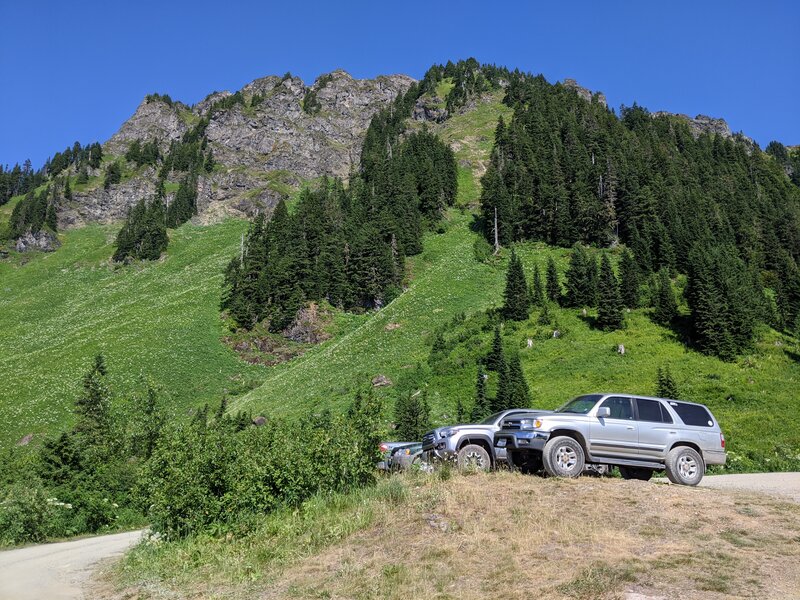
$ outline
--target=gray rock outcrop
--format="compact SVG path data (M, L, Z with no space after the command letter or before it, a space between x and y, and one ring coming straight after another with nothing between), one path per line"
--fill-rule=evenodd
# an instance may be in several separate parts
M45 230L41 230L35 233L28 232L19 237L15 243L15 250L18 252L26 252L36 250L50 252L54 251L60 247L61 243L58 239L52 232Z
M592 101L593 97L596 98L598 103L605 107L607 104L606 98L602 92L598 92L594 93L590 90L578 84L576 80L571 78L567 78L562 83L563 86L573 90L582 98L588 102Z

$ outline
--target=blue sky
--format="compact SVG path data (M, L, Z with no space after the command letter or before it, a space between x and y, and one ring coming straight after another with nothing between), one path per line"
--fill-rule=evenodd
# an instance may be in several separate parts
M75 141L104 141L131 115L145 94L157 91L192 104L214 90L235 90L257 77L290 71L310 83L320 74L340 67L361 78L384 73L404 73L420 78L431 63L470 57L544 75L550 82L571 76L590 89L604 91L612 107L637 102L651 109L726 117L733 130L742 130L764 146L772 139L800 145L800 3L791 1L727 2L469 2L333 2L246 2L226 1L55 2L0 0L0 66L5 75L0 97L0 164L12 164L30 157L37 168L50 155Z

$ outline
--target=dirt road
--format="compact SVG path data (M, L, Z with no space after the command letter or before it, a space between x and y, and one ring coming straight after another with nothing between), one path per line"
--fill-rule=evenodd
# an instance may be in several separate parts
M73 541L33 546L0 552L0 600L23 600L34 599L73 600L85 598L83 587L91 574L93 565L101 560L121 554L140 539L142 532L136 531L111 535L88 538Z
M719 489L752 491L787 499L800 503L800 472L787 472L783 473L766 473L705 476L699 486Z

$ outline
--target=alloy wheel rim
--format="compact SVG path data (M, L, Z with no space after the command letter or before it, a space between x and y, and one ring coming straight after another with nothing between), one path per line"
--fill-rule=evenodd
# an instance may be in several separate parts
M574 449L568 446L561 446L556 451L556 463L563 469L567 471L572 471L577 463L577 454Z
M679 458L678 463L678 471L682 478L690 479L696 476L698 469L696 461L690 456L684 455Z

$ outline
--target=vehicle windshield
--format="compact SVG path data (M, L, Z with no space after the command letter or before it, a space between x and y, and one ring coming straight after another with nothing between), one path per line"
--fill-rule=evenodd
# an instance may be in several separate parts
M490 416L486 418L482 421L478 424L485 425L494 425L501 416L506 411L501 411Z
M593 408L602 395L596 394L591 394L589 395L579 396L570 401L555 411L557 413L586 414Z

